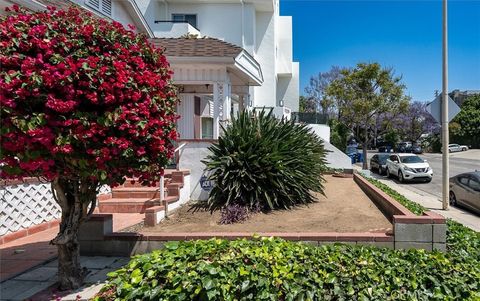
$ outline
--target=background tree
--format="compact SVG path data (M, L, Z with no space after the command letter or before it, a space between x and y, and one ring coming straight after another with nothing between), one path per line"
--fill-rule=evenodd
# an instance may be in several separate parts
M398 121L396 123L395 127L398 131L400 135L404 140L413 142L418 141L423 134L434 133L439 131L440 126L430 114L426 110L427 103L416 101L415 102L409 103L407 111L399 115Z
M148 42L146 37L124 29L121 24L97 18L76 8L71 8L67 11L53 11L30 13L14 7L14 13L0 18L0 93L2 122L0 130L1 148L0 161L2 165L1 178L38 177L51 183L54 197L62 209L59 234L50 242L58 247L60 285L62 289L73 288L82 285L84 273L79 264L79 249L77 234L80 226L94 210L97 191L101 185L107 184L113 187L124 182L126 177L134 177L144 184L153 184L163 172L164 167L173 154L173 142L176 138L175 121L176 92L170 81L171 73L167 61L160 51Z
M314 113L315 111L315 101L310 98L309 98L302 95L299 98L299 112L304 113Z
M452 120L451 125L451 136L450 140L459 143L470 145L474 148L480 148L480 94L476 94L469 97L465 100L461 107L461 110L457 116Z
M342 75L341 71L342 69L337 66L332 66L331 70L326 72L319 72L318 75L310 77L309 85L305 88L308 98L312 99L315 104L315 111L320 112L324 114L330 114L336 105L336 101L333 95L327 94L327 88L331 83L333 81L337 79Z
M339 114L343 123L353 129L356 137L359 141L363 141L363 168L368 169L367 158L367 147L376 135L380 135L385 132L391 129L393 120L401 113L406 111L409 99L404 93L405 86L401 82L401 77L395 77L392 69L387 68L383 68L377 63L365 64L367 63L359 63L355 68L341 70L341 77L333 81L327 88L327 94L340 100L338 106ZM375 128L377 129L374 136Z

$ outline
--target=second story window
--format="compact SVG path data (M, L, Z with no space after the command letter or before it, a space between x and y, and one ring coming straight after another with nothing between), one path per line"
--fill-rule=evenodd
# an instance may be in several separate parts
M108 16L111 16L112 14L112 5L111 0L85 0L85 2L89 7L93 8L99 12L100 12Z
M192 26L196 28L197 28L197 15L195 14L172 14L172 20L175 22L184 22L188 23Z

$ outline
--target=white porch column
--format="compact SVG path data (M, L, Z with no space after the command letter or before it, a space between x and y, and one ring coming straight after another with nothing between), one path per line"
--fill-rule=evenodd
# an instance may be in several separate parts
M239 97L239 111L242 112L244 110L245 106L245 96L242 94L240 94Z
M230 120L231 118L231 85L227 83L225 84L224 85L224 96L223 115L223 121ZM225 121L222 125L226 125Z
M218 139L218 138L220 134L220 122L223 118L223 110L224 88L224 83L222 82L214 82L213 87L213 139Z

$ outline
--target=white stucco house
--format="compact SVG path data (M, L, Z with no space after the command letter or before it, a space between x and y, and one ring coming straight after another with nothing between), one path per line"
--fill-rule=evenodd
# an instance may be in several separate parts
M180 167L191 169L192 191L192 199L206 198L209 190L202 190L200 180L204 175L201 160L208 154L207 147L221 135L221 125L227 123L231 115L242 109L264 108L273 109L275 116L290 118L292 112L297 112L299 107L299 62L293 62L292 17L279 15L279 0L17 0L0 0L0 9L13 4L17 4L33 10L45 10L47 6L55 6L61 9L74 3L100 17L111 19L126 25L133 24L137 31L146 34L155 45L162 48L174 72L173 79L179 89L181 101L177 109L179 115L178 128L181 144L187 143L180 153Z
M208 153L207 147L221 135L221 125L227 123L231 115L242 109L271 108L278 117L291 118L291 113L299 110L299 64L292 59L292 17L279 15L279 0L204 0L200 1L186 0L137 0L136 2L155 37L152 42L165 50L165 54L174 72L174 83L179 86L181 102L178 107L178 112L181 117L178 123L181 143L188 143L180 153L180 168L187 168L191 170L192 190L191 199L205 199L208 194L208 185L203 185L205 177L201 161Z

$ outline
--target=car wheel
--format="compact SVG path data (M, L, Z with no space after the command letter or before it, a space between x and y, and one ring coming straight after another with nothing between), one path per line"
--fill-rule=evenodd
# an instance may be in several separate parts
M466 151L467 149L466 148L462 148L462 151Z
M457 200L455 195L453 191L450 191L449 196L449 200L451 205L455 205L456 207L457 203Z
M404 183L405 181L402 171L399 171L398 176L399 181L400 183Z
M379 170L379 174L381 175L385 174L385 172L384 168L380 167Z
M430 179L428 179L427 178L426 183L430 183L432 181L431 177Z

